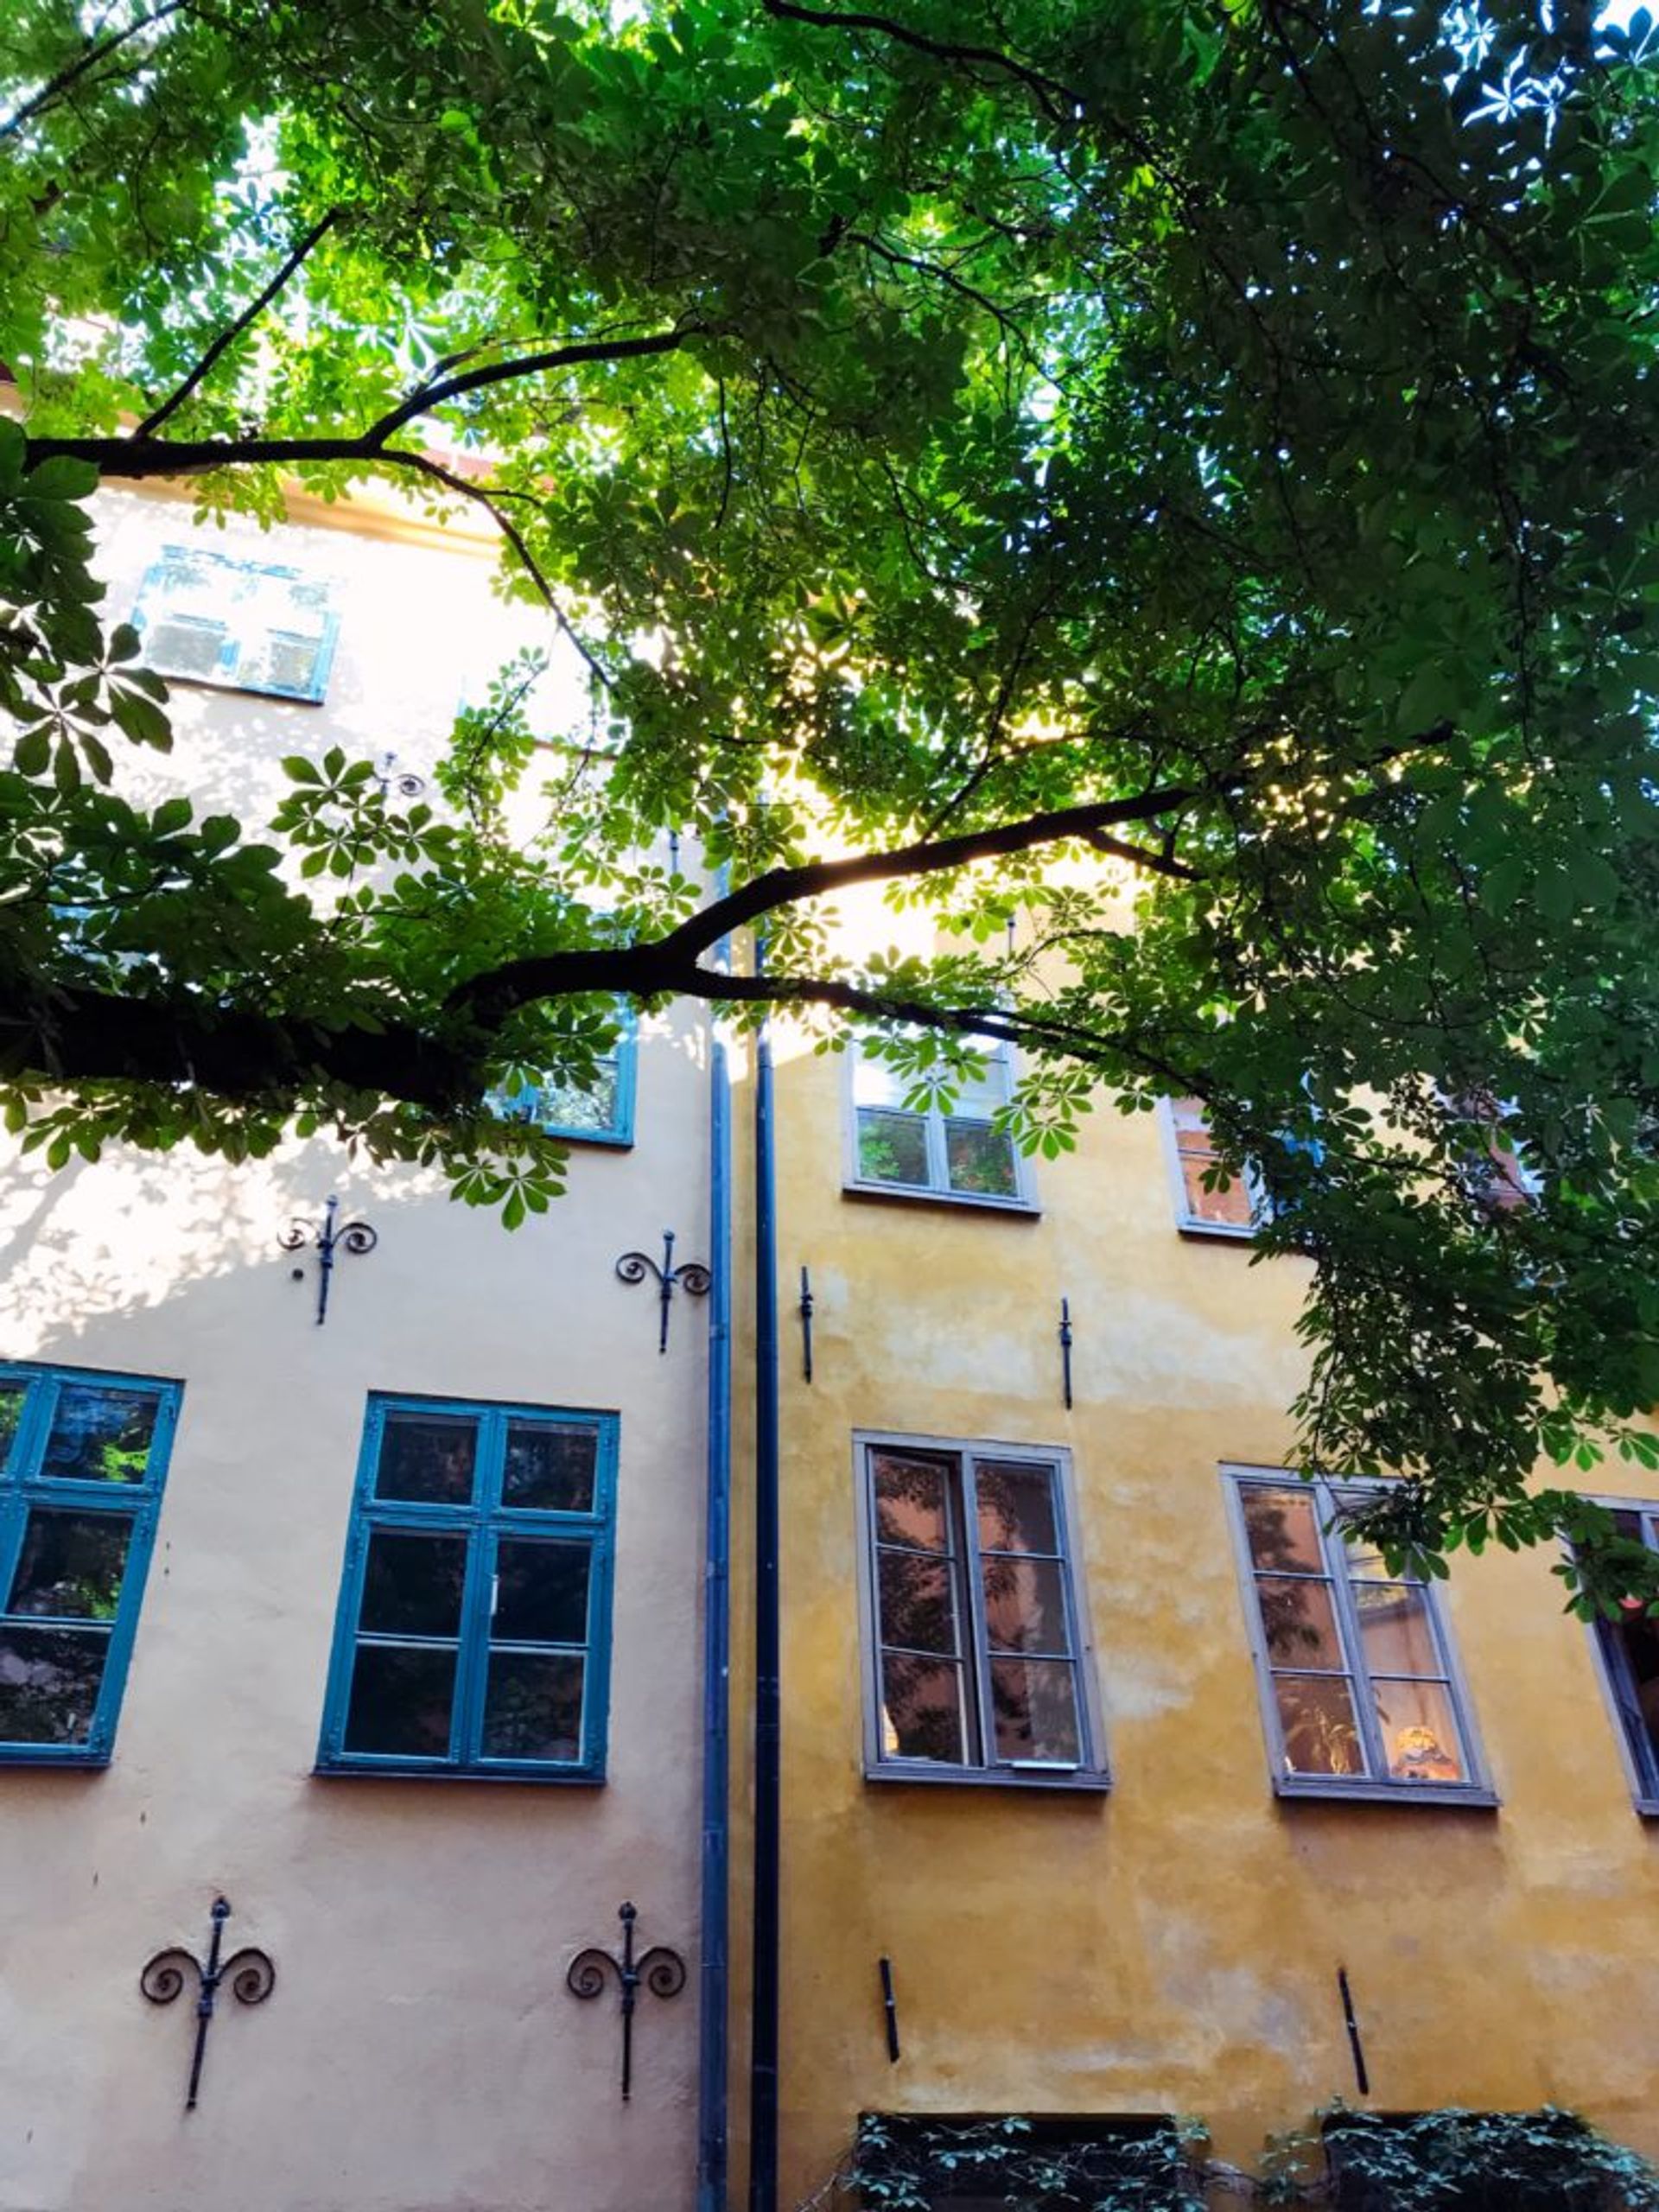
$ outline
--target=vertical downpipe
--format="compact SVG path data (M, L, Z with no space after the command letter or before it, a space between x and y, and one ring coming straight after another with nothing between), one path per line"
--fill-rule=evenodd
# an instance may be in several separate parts
M729 1782L731 1319L731 1106L727 1048L711 1022L710 1078L710 1333L709 1355L703 1647L702 1808L700 1923L699 2112L697 2212L727 2212L728 2124L728 1973L729 1904Z
M755 1389L756 1471L754 1797L749 2212L776 2212L778 2187L780 1819L780 1691L779 1385L773 1078L769 1033L763 1025L757 1040L754 1138L756 1257ZM764 944L756 938L755 972L764 969Z

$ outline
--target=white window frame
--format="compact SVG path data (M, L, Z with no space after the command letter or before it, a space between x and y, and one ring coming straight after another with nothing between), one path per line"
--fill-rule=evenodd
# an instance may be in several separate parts
M1630 1723L1625 1713L1625 1699L1635 1699L1635 1687L1627 1676L1616 1681L1598 1620L1582 1624L1635 1809L1645 1818L1659 1817L1659 1745L1650 1744L1645 1758L1630 1739ZM1634 1513L1642 1519L1643 1543L1659 1554L1659 1501L1599 1495L1588 1499L1611 1512ZM1568 1543L1563 1547L1572 1557L1573 1547ZM1647 1734L1645 1715L1640 1724Z
M1339 1492L1345 1497L1386 1491L1388 1484L1358 1479L1312 1483L1285 1468L1224 1462L1221 1471L1238 1582L1255 1679L1270 1783L1277 1796L1495 1808L1498 1803L1441 1589L1433 1580L1422 1580L1428 1620L1442 1663L1444 1681L1462 1739L1469 1778L1458 1783L1380 1777L1375 1770L1355 1776L1298 1774L1287 1770L1281 1727L1243 1502L1243 1489L1251 1484L1313 1491L1318 1531L1346 1669L1354 1688L1357 1721L1370 1768L1376 1768L1374 1717L1362 1697L1372 1686L1341 1551L1341 1537L1325 1529Z
M857 1582L862 1695L862 1764L866 1780L952 1786L1103 1791L1111 1787L1094 1640L1090 1627L1071 1453L1062 1447L860 1428L853 1435L853 1467L858 1563ZM958 1764L894 1757L883 1748L877 1531L873 1491L873 1455L880 1451L911 1452L965 1461L976 1457L1052 1469L1060 1526L1062 1573L1077 1690L1080 1756L1077 1764L985 1760L982 1733L978 1762ZM982 1729L989 1654L977 1592L969 1587L963 1662L972 1668L976 1728ZM958 1471L956 1504L962 1507Z
M936 1103L914 1115L924 1124L930 1181L924 1185L881 1180L861 1173L856 1075L862 1047L855 1040L843 1054L843 1185L846 1192L899 1201L1032 1215L1039 1211L1032 1162L1010 1136L1008 1142L1014 1171L1014 1192L1006 1195L960 1191L950 1188L944 1135L945 1116ZM1000 1063L1006 1071L1010 1096L1019 1077L1013 1046L991 1040L985 1043L984 1056L988 1065ZM980 1120L987 1117L952 1116L948 1118Z
M1176 1227L1182 1236L1236 1242L1251 1242L1271 1214L1271 1205L1256 1170L1247 1161L1242 1181L1250 1204L1251 1219L1248 1224L1221 1222L1196 1214L1190 1203L1174 1115L1174 1102L1167 1097L1159 1097L1157 1109L1171 1191Z

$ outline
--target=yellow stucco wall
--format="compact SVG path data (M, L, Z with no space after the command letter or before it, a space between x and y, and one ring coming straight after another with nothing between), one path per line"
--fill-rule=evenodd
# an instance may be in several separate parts
M684 1258L705 1254L708 1080L701 1023L690 1015L644 1025L633 1151L574 1151L566 1199L512 1236L415 1171L370 1173L318 1143L234 1172L191 1154L75 1165L53 1179L10 1158L0 1179L0 1357L181 1378L183 1402L111 1764L103 1773L0 1768L0 2026L8 2055L0 2115L0 2212L680 2212L694 2195L705 1311L680 1300L667 1357L657 1356L655 1290L616 1281L617 1255L677 1230ZM621 1412L608 1782L601 1788L313 1777L365 1397L374 1390ZM423 769L464 687L482 685L498 642L481 548L416 538L375 544L321 523L264 537L243 524L206 542L250 558L324 564L339 582L342 622L335 677L324 709L178 687L179 753L143 771L249 817L281 790L281 753L390 746ZM279 1975L269 2003L248 2012L225 1997L211 2031L200 2109L181 2113L193 2026L188 1999L162 2012L140 1998L139 1967L165 1943L202 1948L216 1891L232 1902L230 1941L264 1945ZM563 1977L578 1948L617 1944L622 1899L639 1906L641 1940L681 1949L692 1979L676 2000L640 1999L633 2102L620 2103L617 1999L577 2004ZM316 1216L331 1190L380 1232L373 1255L340 1259L327 1326L276 1238L290 1215ZM178 506L118 495L101 509L115 618L158 543L190 531Z
M1247 1248L1179 1236L1157 1122L1098 1112L1074 1158L1039 1166L1039 1219L842 1195L843 1071L780 1039L778 1077L783 1406L784 1792L782 2129L785 2206L818 2186L847 2146L859 2110L1201 2114L1221 2155L1248 2163L1263 2136L1356 2089L1335 1977L1348 1967L1377 2110L1571 2103L1637 2147L1659 2153L1656 1835L1636 1815L1585 1630L1567 1618L1544 1555L1458 1560L1447 1605L1501 1808L1276 1800L1272 1792L1218 1463L1281 1461L1301 1363L1292 1332L1307 1270L1293 1260L1251 1268ZM1072 1455L1087 1593L1114 1786L1109 1796L863 1780L853 1432L861 1429L1066 1446ZM792 1300L804 1262L816 1296L816 1380L804 1383ZM1064 1409L1056 1331L1062 1294L1075 1316L1077 1406ZM893 1958L904 2055L887 2062L876 1962ZM747 1740L748 1619L737 1624L739 1740Z

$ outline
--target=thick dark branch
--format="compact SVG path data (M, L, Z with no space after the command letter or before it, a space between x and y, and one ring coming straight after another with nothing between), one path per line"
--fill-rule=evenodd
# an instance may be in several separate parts
M0 122L0 140L16 135L27 123L52 105L106 57L137 35L184 10L188 0L166 0L166 3L134 21L125 28L87 46L74 60L58 72L7 118Z
M320 241L341 217L342 208L333 208L297 243L259 295L218 335L190 372L164 402L135 426L134 439L150 438L202 383L223 354L273 301Z
M496 384L537 376L558 367L654 356L675 351L694 333L689 328L644 337L576 342L541 354L513 359L423 386L362 433L307 437L257 436L232 439L172 440L148 435L32 438L27 448L29 464L63 454L91 461L106 476L120 479L181 476L231 466L357 464L371 467L382 463L430 472L426 457L386 444L396 430L450 398Z
M1109 824L1155 822L1194 803L1237 791L1252 781L1252 772L1242 769L1205 785L1171 785L1126 798L1053 810L992 828L879 852L769 870L696 914L652 948L677 980L660 988L685 988L677 979L682 965L711 949L719 940L782 907L830 895L857 885L941 873L986 859L1010 856L1073 837L1174 874L1178 865L1107 836ZM496 1020L514 1007L573 988L630 988L626 982L567 980L578 969L586 976L593 961L623 958L620 953L560 953L509 963L472 979L454 994L452 1002Z
M1050 116L1058 120L1075 120L1088 105L1082 93L994 48L938 41L883 16L815 9L795 4L795 0L763 0L768 15L817 27L870 31L938 61L991 70L1017 81L1034 93Z

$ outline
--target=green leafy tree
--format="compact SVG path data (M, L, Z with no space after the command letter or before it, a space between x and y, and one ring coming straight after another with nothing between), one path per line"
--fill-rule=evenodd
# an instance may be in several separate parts
M257 1153L289 1127L334 1126L379 1156L447 1162L462 1193L519 1217L557 1186L556 1148L479 1103L516 1068L591 1077L626 999L828 1010L932 1096L951 1091L987 1038L1020 1047L1020 1141L1064 1151L1091 1098L1202 1097L1229 1173L1249 1162L1276 1210L1259 1243L1312 1258L1302 1444L1312 1462L1398 1474L1372 1532L1419 1558L1568 1526L1586 1541L1587 1604L1643 1567L1595 1563L1605 1523L1532 1473L1540 1458L1656 1457L1643 1420L1659 1395L1659 1106L1653 694L1659 687L1656 333L1659 73L1648 15L1606 23L1579 0L1370 8L1325 0L891 0L894 12L751 0L639 7L545 0L163 1L15 0L0 27L0 346L19 404L0 436L0 699L16 731L0 790L0 1062L12 1124L57 1160L111 1140ZM541 836L515 844L501 823L530 737L512 679L460 728L437 809L391 814L365 762L302 768L273 823L249 824L124 799L111 747L167 745L166 699L99 611L83 504L96 481L187 477L204 509L278 513L284 476L333 499L372 477L497 517L508 582L586 655L609 723L603 775L572 771ZM850 963L825 920L836 890L872 880L938 918L941 957ZM667 826L696 834L718 895L638 858ZM767 963L721 964L721 941L764 924Z

